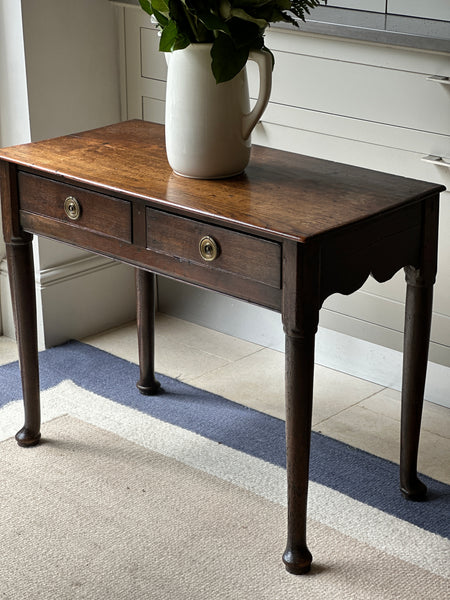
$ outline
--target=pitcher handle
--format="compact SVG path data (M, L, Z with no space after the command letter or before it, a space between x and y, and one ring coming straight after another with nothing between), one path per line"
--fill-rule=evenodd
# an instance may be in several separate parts
M259 71L259 81L260 81L258 98L256 103L251 112L244 116L243 121L243 139L247 140L266 108L270 97L272 84L272 57L270 53L264 50L251 50L249 54L249 59L257 63Z

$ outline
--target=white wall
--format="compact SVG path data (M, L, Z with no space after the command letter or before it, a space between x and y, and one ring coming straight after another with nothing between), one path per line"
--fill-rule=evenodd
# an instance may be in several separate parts
M30 141L30 134L24 51L22 29L21 6L20 0L0 0L0 147ZM0 210L0 263L5 255L5 246L3 240L1 221L1 207ZM0 335L3 330L0 305Z
M29 141L30 137L25 61L23 41L21 4L20 0L0 0L0 145L5 146Z
M56 136L112 123L120 119L120 100L118 84L118 50L114 7L106 0L22 0L23 23L31 130L33 140Z
M3 94L9 101L1 111L10 133L3 145L28 141L19 135L21 126L27 130L33 141L106 125L120 120L119 57L117 35L116 7L107 0L0 0L3 16L7 15L8 21L5 25L9 38L14 40L6 77L1 77ZM69 338L83 336L134 318L134 287L132 270L105 258L101 258L42 238L34 240L38 304L39 344L41 348L63 342ZM8 292L2 289L4 334L14 336ZM29 114L24 116L18 112L15 79L19 79L22 87L22 103ZM0 285L6 286L6 271L4 263L0 271ZM121 288L121 295L113 305L109 303L110 297L117 297L116 289ZM25 73L27 86L23 90Z

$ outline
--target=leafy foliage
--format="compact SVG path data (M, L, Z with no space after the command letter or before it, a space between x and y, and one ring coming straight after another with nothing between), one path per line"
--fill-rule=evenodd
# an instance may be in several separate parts
M231 79L240 71L247 61L250 50L264 48L264 32L271 22L286 22L298 26L295 16L304 21L311 9L321 4L320 0L139 0L143 10L154 17L162 30L159 49L166 52L182 49L193 43L212 43L212 71L218 84ZM325 5L328 0L322 0Z

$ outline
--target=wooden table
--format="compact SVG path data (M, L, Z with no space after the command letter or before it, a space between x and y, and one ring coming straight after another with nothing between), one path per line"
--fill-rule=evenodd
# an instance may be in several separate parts
M154 376L154 273L163 274L281 312L286 342L286 424L288 496L288 536L283 560L289 572L299 574L309 571L312 558L306 543L306 513L314 364L314 343L322 302L333 293L349 294L359 289L370 274L383 283L404 266L407 280L403 384L400 480L402 493L409 499L423 499L427 489L417 477L417 457L437 256L438 203L441 186L260 147L253 147L251 163L245 174L226 180L191 180L173 174L166 161L163 127L137 120L87 132L1 150L0 165L3 223L18 338L26 423L16 436L19 446L34 446L40 439L39 387L32 234L41 235L114 258L137 268L140 380L137 385L143 394L157 393L159 385Z

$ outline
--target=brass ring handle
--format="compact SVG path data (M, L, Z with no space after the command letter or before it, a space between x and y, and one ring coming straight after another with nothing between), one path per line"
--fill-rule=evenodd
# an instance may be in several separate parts
M205 236L200 239L199 245L199 249L201 257L206 261L210 262L214 260L218 257L220 253L220 249L218 244L211 236Z
M64 206L64 210L67 217L72 220L78 220L81 215L81 207L78 201L72 196L70 196L65 199Z

